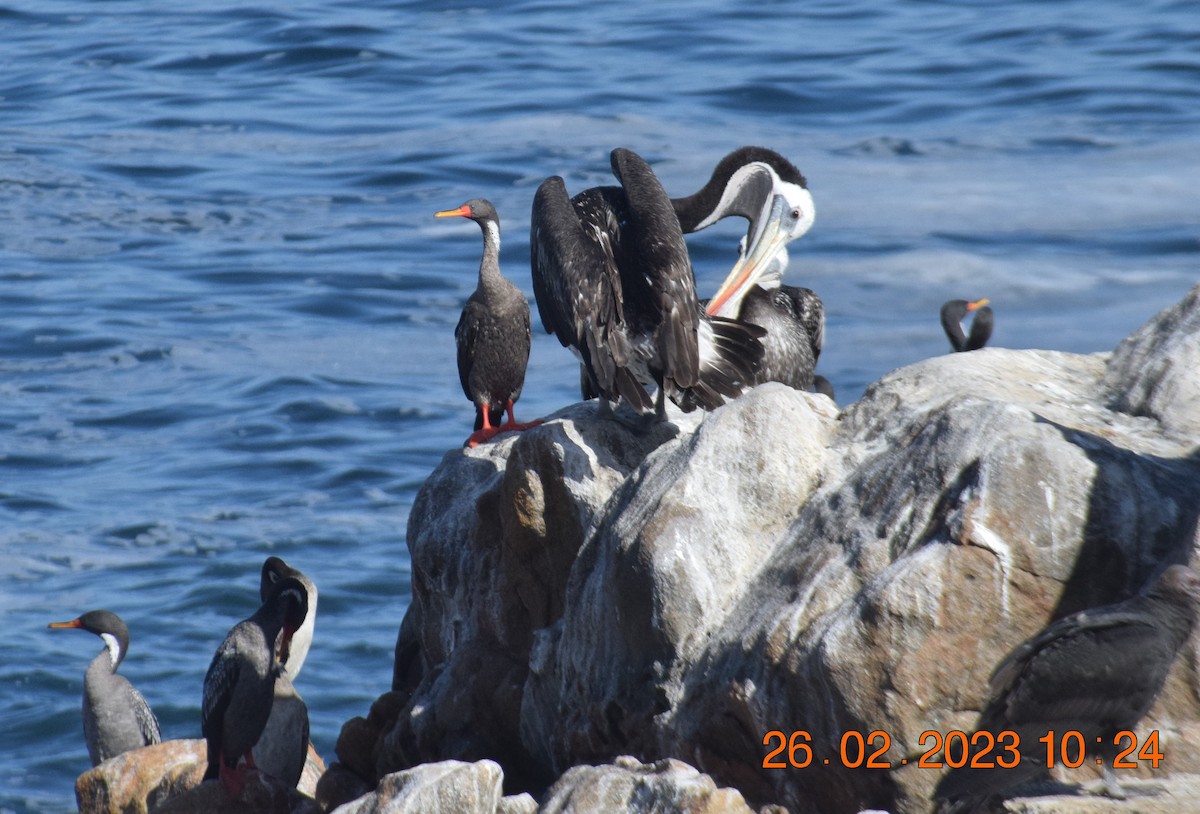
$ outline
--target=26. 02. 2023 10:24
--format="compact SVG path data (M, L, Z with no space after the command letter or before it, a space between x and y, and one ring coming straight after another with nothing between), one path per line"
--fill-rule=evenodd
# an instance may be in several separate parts
M764 769L805 769L815 764L829 765L833 762L847 768L889 769L910 763L906 757L893 764L886 757L894 741L886 731L875 730L865 734L856 730L848 730L841 737L837 753L826 757L814 756L811 734L804 730L796 730L787 735L781 730L770 730L763 736L763 746L769 748L761 763ZM925 730L917 741L925 750L915 762L918 767L936 769L961 767L1010 769L1020 765L1020 736L1015 731L1005 730L995 734L982 729L970 735L960 730L952 730L944 735L934 730ZM1157 769L1164 756L1160 749L1158 731L1153 729L1142 743L1132 730L1124 730L1115 734L1113 744L1121 748L1113 760L1113 769L1137 768L1139 759ZM1037 741L1046 746L1046 769L1053 769L1058 762L1069 768L1077 768L1084 763L1087 749L1084 736L1075 729L1060 733L1050 730ZM1129 758L1136 753L1137 761Z

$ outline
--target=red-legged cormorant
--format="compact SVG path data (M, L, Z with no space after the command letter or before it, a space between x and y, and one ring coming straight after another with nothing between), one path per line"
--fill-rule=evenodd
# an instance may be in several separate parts
M307 605L304 621L291 637L289 650L286 654L281 651L283 631L276 644L281 669L275 680L273 700L270 715L260 738L251 751L254 763L258 769L277 778L290 788L298 784L306 763L309 746L310 725L306 704L293 685L293 681L299 674L311 644L319 596L313 581L278 557L271 556L263 563L260 584L260 599L265 602L273 586L282 579L290 577L299 581L305 588Z
M467 300L455 331L459 377L465 396L476 405L475 431L465 443L473 447L501 432L524 430L541 422L519 423L515 421L513 409L522 392L531 343L529 305L521 291L501 274L499 266L500 227L498 215L490 201L476 198L468 201L457 208L435 213L435 217L463 217L476 221L483 233L483 251L477 288ZM500 425L501 417L506 411L508 419Z
M988 306L989 300L985 298L975 301L968 301L959 299L947 301L942 307L940 313L941 323L954 352L962 352L982 349L989 339L993 329L993 310ZM964 335L961 325L962 320L973 311L974 315L969 335Z
M727 217L738 216L748 220L748 231L742 241L740 258L705 309L711 315L738 319L765 328L764 355L752 384L778 380L802 391L814 388L813 371L824 342L824 312L821 300L812 289L783 285L781 279L788 262L787 243L805 234L814 223L815 207L803 174L778 152L760 147L742 147L723 157L702 189L686 198L671 199L685 234L701 230Z
M1175 657L1192 633L1200 606L1200 574L1183 565L1172 565L1135 597L1063 617L1013 650L992 673L988 703L977 728L998 737L992 758L1013 762L1006 745L1012 738L999 738L1000 732L1013 731L1019 736L1019 764L1012 768L958 768L943 776L935 795L962 807L1044 773L1048 765L1045 738L1050 729L1060 738L1070 732L1078 732L1089 755L1104 761L1106 793L1122 796L1112 769L1112 760L1129 741L1117 737L1118 733L1133 729L1159 695Z
M128 751L160 742L159 723L142 694L126 679L115 672L128 651L130 640L128 628L116 614L106 610L92 610L71 621L52 623L47 627L57 629L80 629L99 635L106 648L92 660L85 674L82 710L84 731L89 755L93 766Z
M616 148L610 155L612 171L621 185L589 188L570 198L562 178L554 175L539 186L533 202L531 224L531 268L538 309L544 328L577 354L584 368L587 387L601 397L604 412L622 398L639 412L665 416L665 396L688 409L697 405L711 410L740 393L761 356L760 329L733 321L706 317L699 307L692 270L679 222L669 199L647 162L628 149ZM651 383L658 387L657 404L642 385Z
M272 586L266 600L252 616L233 627L215 653L204 680L202 707L202 733L207 742L208 764L204 779L219 778L232 798L239 797L246 779L238 762L245 756L247 768L256 768L251 751L262 735L273 707L275 680L288 656L292 634L302 625L307 612L307 593L303 584L295 577L285 577Z

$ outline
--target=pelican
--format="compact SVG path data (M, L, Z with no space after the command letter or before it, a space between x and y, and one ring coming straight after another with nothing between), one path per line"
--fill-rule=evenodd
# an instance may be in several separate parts
M697 299L694 278L678 218L669 199L647 162L630 150L618 148L611 152L611 169L621 185L589 188L570 198L561 176L548 177L539 187L534 199L531 222L531 267L535 296L543 327L576 353L584 368L585 388L599 394L604 412L622 398L638 412L664 417L666 396L688 410L698 405L710 410L738 394L751 379L761 353L760 328L702 313ZM653 402L644 384L657 385L657 398Z
M706 307L707 314L740 320L765 328L764 354L752 384L776 380L805 391L814 387L814 369L824 343L824 307L818 295L810 289L781 284L788 261L787 243L806 234L815 220L815 206L804 175L778 152L760 147L742 147L722 158L706 185L692 195L671 200L685 233L700 231L729 216L739 216L748 220L748 229L740 244L739 259Z

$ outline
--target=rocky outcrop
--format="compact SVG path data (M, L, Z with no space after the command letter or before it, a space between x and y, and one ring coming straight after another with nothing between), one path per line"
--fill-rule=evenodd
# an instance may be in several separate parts
M80 776L76 783L76 797L80 814L146 814L151 811L166 814L187 814L191 812L281 812L285 814L315 814L319 809L313 798L325 770L324 762L310 745L307 761L297 788L289 788L283 783L261 772L250 772L245 792L237 802L231 801L218 781L202 782L207 765L206 742L202 739L172 740L127 752L103 762Z
M485 760L474 763L447 761L422 765L412 769L391 774L382 779L373 793L335 809L336 814L422 814L426 812L455 812L459 814L496 814L502 797L502 768L493 761Z
M172 740L124 753L105 761L79 776L76 782L76 797L80 812L84 814L145 814L169 798L183 793L201 782L206 764L205 742L201 740Z
M755 814L736 790L718 788L710 777L679 761L669 759L647 765L624 755L608 765L575 767L566 772L549 790L543 803L538 810L539 814L606 814L610 812L629 812L638 814Z
M1106 355L993 349L933 358L889 374L840 414L827 398L765 385L709 415L672 413L670 424L599 420L593 405L574 405L534 429L475 449L450 451L422 489L408 521L414 595L397 640L393 689L364 718L348 722L337 745L340 762L371 785L391 773L431 761L493 759L503 766L508 790L543 794L542 811L577 764L605 764L623 754L645 762L681 759L759 807L778 804L796 812L928 812L940 771L919 764L939 734L973 729L992 669L1011 648L1058 616L1132 594L1166 563L1194 558L1200 506L1200 287ZM1200 769L1200 687L1191 643L1142 729L1160 731L1171 773Z

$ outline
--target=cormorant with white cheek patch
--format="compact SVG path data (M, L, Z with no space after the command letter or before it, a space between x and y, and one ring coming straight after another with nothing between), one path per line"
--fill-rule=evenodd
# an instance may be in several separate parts
M286 654L282 649L283 630L276 641L276 655L281 667L275 681L271 713L260 737L250 753L258 769L279 779L288 787L295 787L301 778L308 755L310 736L310 725L307 706L293 684L301 669L311 645L317 609L318 593L313 581L278 557L272 556L263 563L260 581L260 599L265 602L275 584L285 578L295 578L305 587L307 610L303 622L292 635Z
M104 643L105 649L92 660L85 674L83 701L83 726L89 755L93 766L128 751L161 742L159 723L142 694L125 678L115 672L128 651L130 638L127 626L116 614L106 610L92 610L71 621L51 623L48 627L55 629L80 629L96 634Z

